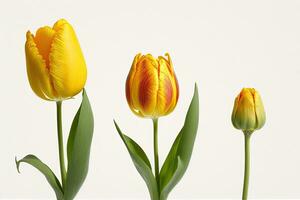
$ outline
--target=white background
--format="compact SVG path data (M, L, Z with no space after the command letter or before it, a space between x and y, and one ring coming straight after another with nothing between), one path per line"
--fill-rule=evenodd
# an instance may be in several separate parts
M29 165L21 165L21 174L17 173L14 161L15 156L20 158L31 152L48 164L58 176L59 171L55 111L55 103L39 99L31 90L27 80L24 51L25 34L27 30L35 32L39 26L52 25L58 18L65 18L73 25L82 47L88 67L88 79L86 88L92 104L95 118L95 129L91 154L89 174L77 198L137 198L144 199L149 198L146 186L134 167L126 150L113 125L113 117L119 122L120 127L143 147L152 162L152 121L136 117L128 108L124 91L127 74L136 53L151 53L156 56L169 52L173 60L180 87L180 98L175 111L170 115L159 120L159 142L160 160L163 161L184 120L185 113L192 96L194 83L198 82L200 98L200 118L199 129L190 166L182 180L171 193L170 198L240 198L243 178L243 134L233 128L230 118L234 99L242 87L254 87L260 92L265 105L267 116L266 125L251 138L251 171L249 195L252 198L300 198L300 134L299 130L300 96L300 1L239 1L208 0L204 1L114 1L67 1L57 0L45 1L31 0L9 1L0 0L0 104L0 198L54 198L54 194L43 176ZM81 99L79 94L74 100L65 101L63 105L63 119L65 141L73 117Z

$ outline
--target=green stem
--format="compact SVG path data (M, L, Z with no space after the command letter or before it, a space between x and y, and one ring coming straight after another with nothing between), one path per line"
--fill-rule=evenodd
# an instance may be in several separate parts
M159 173L159 165L158 148L158 139L157 135L158 131L158 118L154 118L156 119L153 119L153 123L154 137L154 155L155 171L155 176L157 184L158 190L159 192L160 190L160 188L159 184L160 186Z
M62 125L62 101L58 101L57 104L57 123L58 141L59 152L60 168L61 176L62 186L64 189L66 177L66 171L64 157L64 147L63 142Z
M250 137L252 133L252 130L251 132L247 131L244 131L245 143L245 159L244 178L243 191L242 200L247 200L248 196L249 177L250 169Z

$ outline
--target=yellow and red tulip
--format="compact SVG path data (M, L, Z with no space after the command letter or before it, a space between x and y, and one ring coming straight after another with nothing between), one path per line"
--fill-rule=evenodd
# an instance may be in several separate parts
M177 80L169 54L166 54L166 58L161 56L155 58L150 54L145 55L137 54L134 59L132 66L126 80L126 96L130 109L138 116L152 119L153 125L153 137L154 167L152 168L151 164L146 154L140 146L132 139L123 133L115 120L114 122L117 130L128 151L133 162L137 170L143 178L148 188L151 200L166 200L171 191L183 176L189 164L198 128L199 114L199 109L198 90L195 83L194 94L185 118L184 124L177 136L161 168L159 164L158 141L158 118L166 115L172 112L176 106L179 95L179 89ZM154 169L154 174L151 170Z
M248 196L249 177L250 167L250 138L253 132L263 127L266 120L266 116L263 104L260 96L258 92L253 88L243 88L242 90L236 98L234 104L231 120L234 127L243 131L245 140L245 161L244 176L244 180L242 198L243 200L247 200Z
M81 91L85 84L87 76L87 71L85 61L78 41L75 33L71 25L66 20L62 19L56 22L53 27L45 26L38 29L34 36L29 30L26 35L27 40L25 46L27 73L32 90L42 99L49 100L59 101L73 97Z
M239 95L236 97L232 114L232 122L235 128L240 129L244 131L253 131L262 128L265 123L266 119L266 116L263 104L260 96L258 92L253 88L243 88Z
M126 96L129 106L133 112L137 115L142 117L153 118L157 118L168 114L173 111L176 106L178 100L179 94L179 89L177 79L173 67L171 59L168 53L166 53L167 58L160 56L158 58L154 58L151 54L144 55L138 54L135 57L131 68L127 78L126 85Z

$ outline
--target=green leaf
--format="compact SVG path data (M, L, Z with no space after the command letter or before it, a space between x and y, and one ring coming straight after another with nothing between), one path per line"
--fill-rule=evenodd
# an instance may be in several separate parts
M165 161L160 172L160 186L161 190L160 197L161 200L167 199L168 195L170 192L180 180L183 176L188 166L191 157L195 139L196 137L198 127L199 115L199 108L198 91L197 86L195 83L194 95L188 110L183 127L177 136Z
M74 119L71 127L67 145L68 167L66 180L66 184L64 190L64 200L72 200L76 195L83 183L86 177L88 172L90 152L91 144L93 135L94 123L93 115L89 100L85 90L83 90L82 95L82 101L78 111Z
M154 176L151 169L151 165L149 160L147 156L140 146L133 140L129 137L122 133L119 127L115 121L114 122L115 126L128 151L135 166L137 170L144 180L148 188L152 200L158 200L159 196L157 184Z
M22 159L18 161L16 160L16 166L19 173L20 173L19 168L19 167L22 162L27 163L31 165L41 172L46 178L49 184L50 184L54 191L58 200L63 200L63 192L62 187L59 181L55 175L50 168L34 155L27 155Z

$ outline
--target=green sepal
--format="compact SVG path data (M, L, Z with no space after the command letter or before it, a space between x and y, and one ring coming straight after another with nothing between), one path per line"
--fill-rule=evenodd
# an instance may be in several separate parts
M62 187L59 181L53 172L48 166L35 156L33 155L28 155L23 158L24 159L19 160L15 159L17 169L20 174L19 168L21 163L23 162L29 164L34 167L42 173L46 178L48 182L51 186L55 193L58 200L63 200L63 192Z
M171 191L180 180L183 176L188 166L191 157L195 139L196 137L198 127L199 115L199 101L197 85L195 84L194 94L187 113L183 127L177 136L162 167L160 173L160 200L165 200L168 196Z
M141 147L133 140L129 137L122 133L122 132L116 122L114 121L115 126L128 151L135 166L137 170L144 180L147 186L152 200L158 200L159 198L159 194L157 185L156 180L152 172L150 162L147 156Z
M83 90L82 95L82 101L80 106L73 120L69 135L67 146L68 166L66 180L66 184L64 190L64 200L71 200L75 197L83 183L86 177L88 172L90 152L93 134L94 124L93 114L89 100L85 90Z

